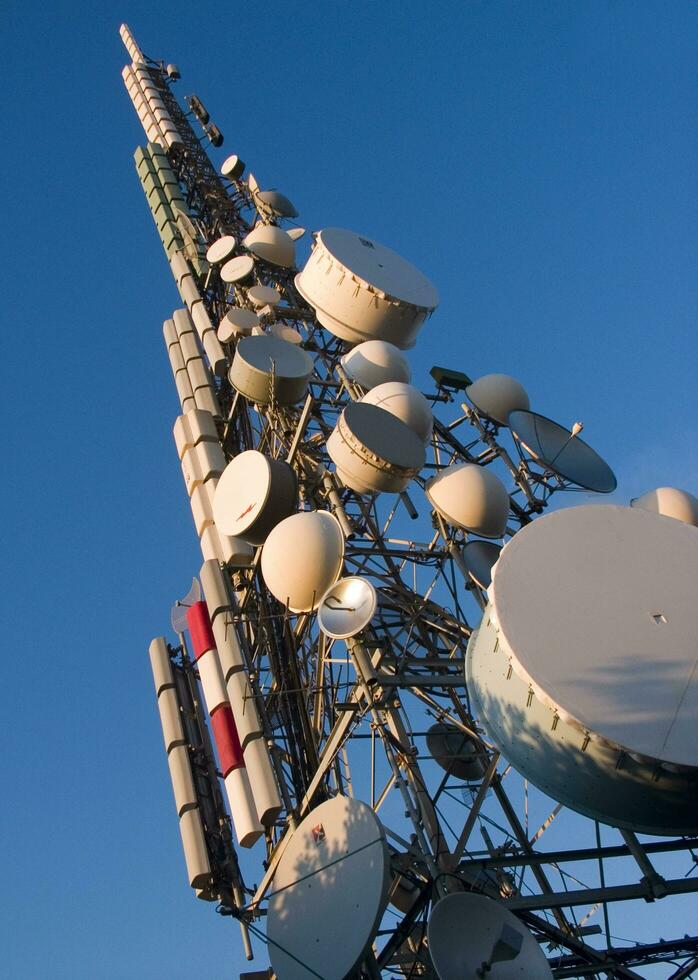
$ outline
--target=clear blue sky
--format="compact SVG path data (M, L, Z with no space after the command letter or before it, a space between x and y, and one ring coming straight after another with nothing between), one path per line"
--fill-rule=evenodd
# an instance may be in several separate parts
M127 59L117 28L126 19L146 53L181 65L180 94L199 93L227 138L214 160L238 151L262 181L289 194L309 230L337 224L365 232L409 257L436 282L442 302L411 357L418 381L433 363L446 363L472 374L509 371L527 386L535 409L565 422L584 420L586 437L617 469L620 501L667 482L698 492L696 344L696 3L617 0L580 2L346 3L50 4L6 2L0 15L3 45L4 215L2 400L4 437L2 618L5 656L3 774L0 851L4 896L0 918L0 973L16 980L237 977L239 934L187 891L146 654L150 637L166 630L171 602L184 593L201 560L171 436L177 401L161 337L161 322L179 302L133 169L132 149L145 140L119 74Z

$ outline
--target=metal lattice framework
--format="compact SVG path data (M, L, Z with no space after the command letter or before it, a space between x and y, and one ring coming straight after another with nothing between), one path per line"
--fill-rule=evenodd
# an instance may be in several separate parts
M291 464L297 476L302 510L331 510L345 532L345 573L369 577L380 595L379 610L359 642L332 641L320 631L314 613L293 614L267 590L259 569L261 547L246 564L220 562L255 704L261 718L283 804L277 820L265 829L266 871L254 893L247 889L239 869L198 691L196 667L181 636L170 652L207 837L213 875L208 890L222 911L239 919L247 952L250 934L263 935L263 917L286 836L313 807L339 792L369 802L384 824L393 856L394 887L410 893L410 901L389 905L359 977L435 976L424 941L426 920L434 900L454 890L476 890L500 901L517 915L545 947L554 976L640 978L649 965L667 964L665 976L688 977L698 965L698 937L621 945L612 933L613 903L649 902L698 891L695 856L698 839L640 840L633 833L604 827L570 812L528 786L494 750L471 713L463 675L467 641L484 608L487 596L468 575L460 555L468 534L448 526L428 506L420 490L427 478L454 462L473 462L508 474L512 499L507 538L542 512L554 493L575 488L537 463L507 429L480 416L462 394L464 377L435 370L435 387L426 397L446 421L435 421L426 465L407 493L365 496L344 487L333 472L325 444L344 406L365 392L343 372L340 360L349 347L322 327L294 284L295 271L256 260L255 281L279 290L281 302L260 316L296 329L315 364L307 398L298 406L255 405L209 369L209 389L217 404L217 432L226 461L252 447ZM227 283L203 260L206 246L226 234L241 241L257 222L282 224L282 218L261 210L247 180L219 177L172 88L174 71L143 56L129 35L132 69L165 109L143 123L159 153L165 151L181 202L168 252L176 280L183 259L211 324L217 324L232 306L246 306L245 290ZM485 773L476 785L461 782L436 765L425 747L424 734L435 721L448 723L476 742ZM167 117L175 129L158 133Z

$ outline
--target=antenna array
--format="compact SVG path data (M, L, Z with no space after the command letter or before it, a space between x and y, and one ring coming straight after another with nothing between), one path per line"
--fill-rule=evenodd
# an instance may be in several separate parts
M214 169L201 140L220 146L223 136L196 95L182 108L172 91L180 69L145 57L125 24L120 32L132 61L121 73L149 142L135 152L136 169L183 304L164 324L163 332L181 408L173 433L203 557L199 583L172 611L176 640L153 639L150 654L190 884L198 896L238 919L248 959L254 936L267 942L273 969L279 978L323 977L606 976L635 979L646 965L681 961L676 978L698 965L698 937L618 947L609 926L614 902L663 898L698 890L698 878L683 875L695 866L697 758L690 752L677 761L651 746L633 754L633 734L620 721L613 743L575 716L575 705L554 701L546 688L547 662L526 678L518 620L503 642L504 596L517 554L501 547L522 532L522 553L565 565L570 555L543 549L544 511L554 493L582 488L611 492L616 480L606 463L570 429L530 412L528 393L504 374L473 380L449 368L433 368L434 389L424 394L412 386L405 354L439 301L432 284L406 261L370 238L335 228L318 232L301 273L296 268L297 210L281 192L262 188L236 155ZM583 757L585 787L599 771L608 786L619 769L642 801L666 799L659 815L645 805L639 826L631 813L580 798L574 771ZM687 619L682 602L654 611L646 658L654 663L660 630ZM695 568L696 528L670 520L686 575ZM665 538L659 490L632 529ZM246 886L236 847L264 862L264 874L254 892ZM538 739L532 713L539 703L552 719L538 752L526 752L526 739ZM619 535L631 512L617 507L595 509ZM579 734L578 759L554 739L558 725ZM559 623L567 623L562 583L549 599ZM532 785L558 787L567 807L544 798ZM669 698L661 708L687 725L689 718ZM524 780L499 753L509 749ZM509 700L513 687L524 692L520 707ZM641 843L638 830L664 838ZM535 593L536 570L525 566Z

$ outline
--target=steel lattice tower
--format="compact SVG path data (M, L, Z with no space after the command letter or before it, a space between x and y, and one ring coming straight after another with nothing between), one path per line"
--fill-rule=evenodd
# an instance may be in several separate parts
M633 831L604 829L604 844L598 823L555 806L539 827L529 826L529 785L503 760L476 717L464 681L465 647L487 604L487 589L470 574L462 555L469 535L421 503L426 480L454 464L498 465L509 477L508 539L536 519L556 492L575 489L570 480L539 462L505 427L479 413L463 393L471 380L450 370L434 369L429 404L449 421L435 420L425 465L409 488L396 494L362 494L338 480L326 445L345 408L366 393L342 362L351 346L324 328L296 286L296 271L255 256L253 280L226 281L205 256L210 245L229 235L239 246L256 226L294 229L288 217L269 205L253 178L243 179L244 165L231 163L224 178L213 166L191 122L197 116L214 144L221 140L201 103L191 96L186 111L171 91L178 69L144 56L126 27L121 34L133 63L122 74L149 141L135 153L137 171L184 305L163 327L182 410L174 431L205 560L200 577L206 604L198 627L183 607L177 642L154 641L150 654L163 672L155 686L175 704L183 735L172 742L188 761L196 803L181 809L180 821L200 820L205 873L189 877L201 898L217 901L219 910L239 920L247 952L251 936L261 936L276 872L293 831L313 809L340 794L364 800L381 817L391 857L391 901L356 972L357 977L436 976L426 947L426 923L436 900L459 890L487 895L515 914L544 948L553 976L639 978L648 965L676 963L672 978L687 977L698 965L698 936L619 947L611 938L609 919L614 902L647 901L698 891L698 877L688 877L698 838L681 835L641 841ZM302 511L332 513L343 533L344 575L369 578L379 598L375 614L358 639L334 640L320 629L314 611L293 612L269 590L260 571L262 548L244 547L214 529L206 487L229 462L250 449L293 467ZM269 796L265 819L248 843L264 837L266 871L253 894L243 880L219 781L224 766L213 755L199 684L204 669L194 633L210 629L228 684L237 683L248 709L245 763L255 745ZM216 329L233 308L250 310L262 328L293 329L314 366L305 397L295 405L277 402L272 374L270 397L262 404L241 395L228 378L237 339ZM475 782L462 781L436 763L424 746L425 732L438 723L463 736L481 773ZM245 292L250 281L279 293L276 303L252 305ZM595 921L586 921L598 909L603 925L592 946ZM211 725L217 742L220 712L213 711ZM204 606L195 590L188 608ZM543 849L554 830L554 848ZM193 637L186 643L185 621Z

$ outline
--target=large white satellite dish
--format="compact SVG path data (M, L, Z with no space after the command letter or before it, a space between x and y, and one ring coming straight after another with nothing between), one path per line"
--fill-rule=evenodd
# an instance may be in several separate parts
M256 450L247 450L235 457L228 463L219 480L213 497L213 515L216 526L222 533L240 538L256 546L263 544L272 528L295 511L297 496L297 481L293 470L285 461L273 459Z
M344 538L338 521L331 513L324 511L313 511L294 514L277 524L266 539L262 552L261 567L265 583L274 596L293 612L305 612L313 610L327 590L339 578L344 558Z
M490 470L473 463L450 464L425 483L425 492L429 501L446 522L487 538L501 538L506 528L510 504L509 496L501 480Z
M481 894L457 892L446 896L435 904L428 923L428 943L430 955L440 980L478 980L483 977L499 980L552 980L553 974L546 958L532 934L520 920L500 904Z
M269 404L272 400L283 405L293 404L304 398L313 369L313 362L310 356L296 344L271 336L253 336L244 338L238 343L229 375L230 383L243 395L258 404Z
M318 607L318 622L324 634L334 639L346 639L355 635L365 628L374 616L377 604L377 595L374 587L368 579L360 576L351 576L339 580L332 585L323 596Z
M350 976L369 950L386 904L390 879L388 850L382 825L371 808L357 799L337 796L313 809L294 831L280 861L272 883L267 918L267 935L272 966L279 980L343 980Z
M568 481L587 490L603 493L609 493L616 489L617 483L614 473L605 461L586 443L566 428L541 415L528 411L518 410L510 413L508 420L512 433L536 461Z
M348 377L357 382L364 388L369 390L386 382L396 381L401 382L410 382L411 370L405 357L396 346L386 341L373 340L361 343L342 357L340 362Z
M484 619L467 647L466 674L471 701L490 738L514 767L546 793L574 809L604 822L652 834L694 833L698 828L698 681L696 672L698 528L642 510L609 505L586 506L547 514L523 528L503 550L496 565Z
M401 492L419 472L425 461L424 445L421 439L398 418L381 408L361 402L353 402L346 406L327 442L327 451L336 466L339 477L349 487L359 493Z
M312 253L301 273L296 278L296 285L300 293L315 309L319 322L335 335L352 343L375 338L390 341L402 349L414 346L417 333L425 319L438 306L438 295L432 283L410 263L391 250L366 237L344 229L331 228L316 233Z

